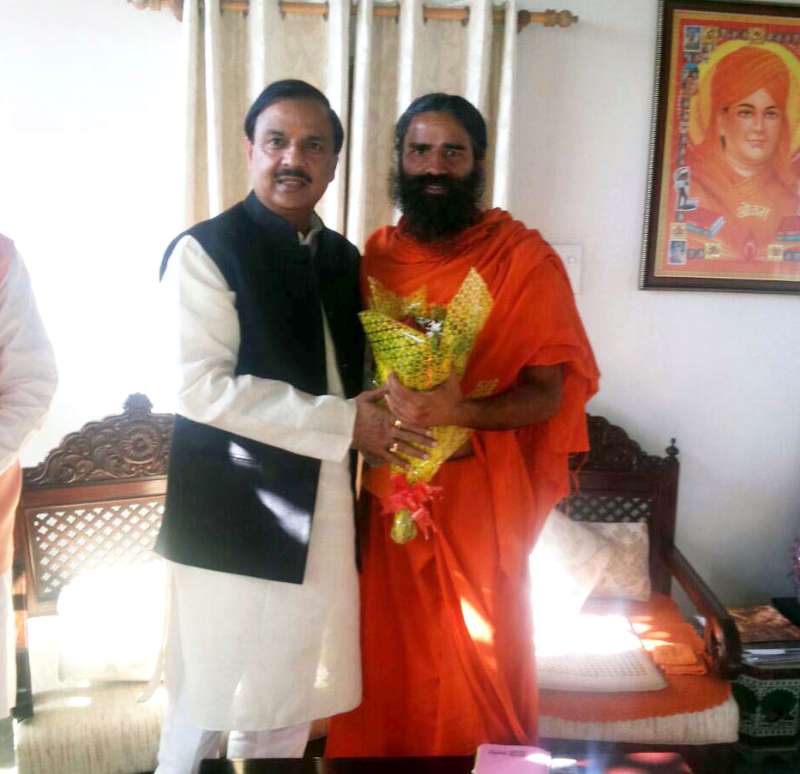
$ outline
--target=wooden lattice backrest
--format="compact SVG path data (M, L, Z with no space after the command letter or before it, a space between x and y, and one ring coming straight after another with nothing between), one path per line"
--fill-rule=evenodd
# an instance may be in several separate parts
M650 544L650 575L654 591L669 594L671 574L662 559L674 543L679 466L674 438L663 457L647 454L619 427L598 416L588 416L590 451L587 455L575 455L570 461L573 483L572 492L558 507L576 521L603 522L647 522Z
M151 413L151 403L143 394L130 395L121 414L86 424L80 431L67 435L39 466L23 470L23 492L17 516L17 566L24 564L28 615L52 612L61 587L83 571L136 561L149 555L161 522L173 415ZM558 506L575 520L601 522L647 522L650 539L650 570L654 590L669 594L670 574L660 558L674 543L679 464L673 440L664 457L645 454L623 429L598 416L588 416L591 451L586 455L576 455L570 461L573 477L573 492Z
M60 589L82 572L104 567L117 566L149 558L162 519L168 457L173 423L173 415L151 413L152 405L145 395L135 394L126 399L123 413L85 424L80 431L67 435L39 466L23 470L23 490L16 521L16 566L25 573L25 592L28 616L53 612Z

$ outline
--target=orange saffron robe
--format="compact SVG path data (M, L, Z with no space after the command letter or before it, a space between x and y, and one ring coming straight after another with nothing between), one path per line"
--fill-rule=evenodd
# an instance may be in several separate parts
M725 223L711 239L721 244L723 260L767 260L769 244L777 242L778 233L784 218L798 214L800 203L796 192L784 184L774 169L769 167L746 179L732 169L719 151L705 156L695 150L690 153L691 177L690 197L697 199L699 206L725 218ZM704 244L711 240L693 236L690 242ZM783 243L788 248L798 243Z
M405 545L394 544L388 535L392 517L382 514L378 497L372 497L367 535L362 545L362 647L364 694L360 708L331 720L326 754L331 757L471 754L481 742L530 743L536 739L537 697L534 669L527 559L547 512L568 490L567 453L588 448L584 404L597 389L598 373L561 261L540 235L496 208L444 247L418 243L399 228L385 227L369 238L362 266L365 293L369 276L405 298L426 285L428 302L447 305L473 266L488 286L493 301L490 315L477 338L461 383L466 395L481 382L496 380L495 394L512 388L522 367L563 364L562 402L558 413L546 422L514 431L477 431L471 436L474 455L444 463L431 482L444 490L431 509L437 531L426 541L421 535ZM373 494L387 491L388 467L369 469L364 482Z

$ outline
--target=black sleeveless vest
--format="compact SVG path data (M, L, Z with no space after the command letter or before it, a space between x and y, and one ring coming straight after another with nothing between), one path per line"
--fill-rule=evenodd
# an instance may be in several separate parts
M222 214L189 229L170 243L161 266L162 276L177 241L186 233L193 236L217 265L235 296L241 334L236 373L284 381L309 394L321 395L327 392L322 312L324 308L336 349L337 363L347 397L355 396L362 387L364 340L357 314L360 308L358 285L358 251L344 237L326 228L318 236L316 256L298 242L296 231L288 222L263 206L252 192L246 199ZM321 461L247 439L176 415L169 464L165 514L155 550L172 561L197 567L293 583L303 582Z

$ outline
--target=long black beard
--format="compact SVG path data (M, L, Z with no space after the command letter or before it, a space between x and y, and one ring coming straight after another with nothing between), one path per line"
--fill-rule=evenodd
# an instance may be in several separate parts
M426 243L446 240L473 224L479 216L479 205L484 189L484 176L481 167L475 167L471 173L462 179L446 175L407 175L401 170L392 172L390 180L392 200L405 216L405 228L415 238ZM432 183L446 189L445 193L436 195L425 193L424 188Z

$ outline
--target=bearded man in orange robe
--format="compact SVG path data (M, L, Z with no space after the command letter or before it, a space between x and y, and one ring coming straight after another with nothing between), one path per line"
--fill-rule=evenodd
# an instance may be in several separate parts
M462 377L452 376L434 390L414 392L390 376L387 403L398 425L471 427L471 439L442 464L431 482L443 495L429 506L433 528L428 540L421 535L403 545L393 542L381 498L390 486L388 468L369 468L364 485L372 493L361 580L364 695L360 708L331 720L327 751L330 757L472 754L481 742L526 744L536 740L537 698L532 638L528 558L547 513L568 491L568 454L587 449L585 403L597 389L598 373L561 260L543 238L501 209L481 210L487 135L484 119L470 103L460 97L433 93L415 100L398 122L395 132L397 168L393 184L394 199L404 214L397 227L380 228L368 241L362 266L362 286L368 307L375 283L404 299L426 294L428 303L447 307L471 270L477 272L488 290L485 322L477 334ZM400 438L392 446L400 466L408 449Z
M792 168L790 146L791 134L786 109L790 86L790 74L786 65L777 54L760 46L745 45L722 57L711 74L709 121L703 141L689 148L688 163L691 170L690 196L696 199L699 206L724 219L724 223L711 238L721 244L721 258L727 260L766 260L770 243L775 243L784 218L798 214L797 171Z

